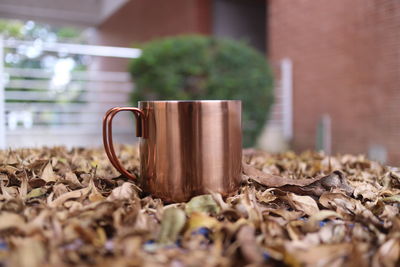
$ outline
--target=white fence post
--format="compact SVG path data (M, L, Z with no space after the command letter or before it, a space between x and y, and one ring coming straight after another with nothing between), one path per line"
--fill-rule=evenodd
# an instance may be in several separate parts
M56 82L56 75L67 72L53 69L52 73L44 69L29 68L7 67L4 59L5 49L17 50L21 47L31 47L35 49L39 49L41 53L62 53L95 57L136 58L140 56L141 50L132 48L56 43L40 43L40 48L35 42L10 39L2 39L0 43L0 148L63 145L70 147L75 146L97 146L101 144L101 132L102 118L106 110L115 106L129 105L130 93L132 89L132 82L127 72L100 71L69 71L68 79L60 79L67 82L60 85ZM131 124L129 113L115 121L120 125L115 133L122 142L129 143L133 142L132 130L126 126ZM6 123L6 116L12 119ZM13 78L8 80L6 74Z
M284 138L288 141L292 139L293 135L293 85L292 76L293 66L292 61L288 58L286 58L281 61L281 78L282 100L282 107L283 115L282 113L283 127L283 132Z
M328 114L324 114L322 117L323 131L323 151L328 155L332 154L331 153L332 147L332 141L331 118Z
M0 149L5 149L6 145L6 131L5 127L6 123L5 110L5 83L4 78L5 80L4 63L4 43L2 35L0 35Z

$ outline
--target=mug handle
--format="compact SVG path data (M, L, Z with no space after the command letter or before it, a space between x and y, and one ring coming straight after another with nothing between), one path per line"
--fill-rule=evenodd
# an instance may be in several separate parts
M118 159L116 155L115 150L113 146L112 131L112 121L114 117L118 112L123 111L130 111L134 113L136 120L136 137L143 137L144 129L144 115L143 111L137 108L131 107L114 107L107 111L103 119L103 142L107 156L114 167L122 174L131 179L135 181L136 177L127 171L122 165Z

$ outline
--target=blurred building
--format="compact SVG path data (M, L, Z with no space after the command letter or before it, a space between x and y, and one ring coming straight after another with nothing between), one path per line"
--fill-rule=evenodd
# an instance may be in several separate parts
M296 150L321 149L334 153L364 153L375 159L399 164L400 157L400 2L392 0L320 0L287 1L271 0L267 1L221 0L174 0L170 1L156 0L131 0L98 27L97 42L101 44L114 45L124 45L165 36L188 33L198 33L244 39L261 51L274 63L286 58L292 61L293 112L293 136L291 143Z
M182 34L200 34L220 36L225 36L249 41L253 46L263 52L266 52L266 7L267 5L265 0L254 0L250 1L242 0L171 0L167 1L161 0L130 0L107 19L97 26L93 40L96 44L118 46L134 45L158 38ZM104 65L118 69L122 66L121 61L109 61Z
M293 146L298 150L312 148L318 138L317 133L318 126L327 122L329 132L324 133L330 136L332 152L347 153L365 153L375 159L399 165L400 161L400 1L386 0L356 0L314 1L310 0L296 1L283 1L273 0L269 2L268 20L269 18L268 38L269 48L268 53L272 61L288 56L293 62L293 127L294 131Z
M294 1L272 0L120 0L53 1L47 0L30 1L26 0L4 0L0 5L0 16L11 16L54 23L66 23L95 28L92 39L93 44L116 46L130 46L157 38L174 35L195 33L244 39L270 59L277 74L277 88L284 82L290 90L288 106L283 112L286 116L286 138L296 150L322 149L329 153L365 153L376 159L398 165L400 157L400 2L395 0L310 0ZM128 59L100 59L95 68L126 72ZM280 62L285 62L289 76L282 77ZM278 106L282 100L277 98Z

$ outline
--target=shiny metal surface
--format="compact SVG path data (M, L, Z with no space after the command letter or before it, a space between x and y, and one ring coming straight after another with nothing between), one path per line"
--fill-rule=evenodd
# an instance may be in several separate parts
M208 193L212 191L227 195L234 192L240 184L241 170L242 146L241 121L241 101L220 100L216 101L149 101L139 102L139 111L134 111L139 124L143 127L141 132L140 145L141 168L140 185L144 191L162 199L167 202L174 202L185 201L196 195ZM113 152L111 139L104 137L108 144L106 150L114 166L125 175L127 174L121 171L121 167ZM110 115L105 117L104 128L106 134L111 135L111 126L112 118L119 110L109 110ZM135 178L131 174L129 178Z

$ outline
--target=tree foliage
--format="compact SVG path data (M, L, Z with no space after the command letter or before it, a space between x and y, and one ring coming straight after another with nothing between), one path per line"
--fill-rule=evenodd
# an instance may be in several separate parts
M132 101L145 100L189 100L230 99L243 101L243 127L244 137L243 142L245 146L253 145L265 122L272 103L272 89L273 81L270 69L264 55L242 42L219 38L196 36L180 36L153 41L144 45L141 57L132 61L130 68L131 73L135 81L136 89L133 93Z

